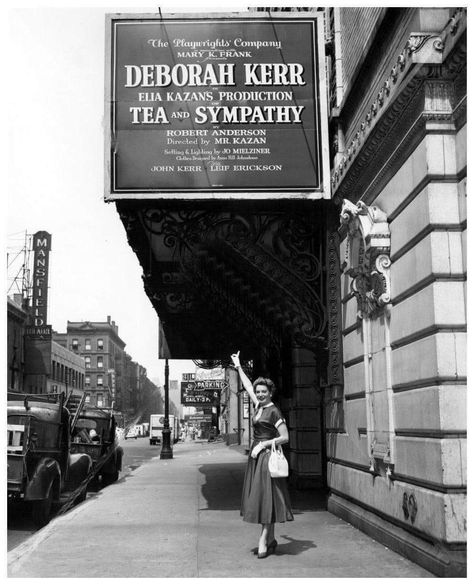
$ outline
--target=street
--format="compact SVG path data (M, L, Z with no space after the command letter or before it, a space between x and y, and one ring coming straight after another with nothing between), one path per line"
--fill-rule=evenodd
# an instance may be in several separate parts
M8 517L7 544L7 550L10 551L26 541L40 529L35 527L31 518L29 505L22 502L16 502L8 500ZM124 453L119 481L136 469L145 461L160 454L161 445L150 446L147 436L134 439L122 440L120 444L124 448ZM93 498L102 489L108 489L90 485L87 494L87 499Z

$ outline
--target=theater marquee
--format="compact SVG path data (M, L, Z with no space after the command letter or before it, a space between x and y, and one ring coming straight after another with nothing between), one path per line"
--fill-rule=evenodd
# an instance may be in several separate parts
M107 118L110 122L106 144L107 167L105 200L156 198L175 193L213 194L221 192L274 196L278 193L329 198L327 137L324 77L324 57L322 24L319 18L218 18L158 18L147 15L109 15L107 20L110 38L108 67L110 75L106 99Z

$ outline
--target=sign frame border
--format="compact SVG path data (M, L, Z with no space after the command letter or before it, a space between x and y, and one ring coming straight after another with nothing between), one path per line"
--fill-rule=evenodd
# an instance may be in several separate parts
M105 39L105 71L104 80L105 84L104 133L104 202L150 200L156 201L185 200L210 201L235 200L308 200L331 199L327 89L324 38L324 16L323 12L311 13L296 13L242 12L212 13L109 13L105 15L106 24ZM322 183L320 189L288 191L283 188L276 190L256 190L248 189L241 191L231 190L200 190L186 189L138 191L122 193L113 190L112 161L112 132L113 112L112 93L113 89L112 36L112 25L114 20L142 20L201 20L263 20L274 21L297 20L310 20L315 22L318 60L317 65L318 78L315 80L317 101L315 105L319 119L321 138L321 169Z

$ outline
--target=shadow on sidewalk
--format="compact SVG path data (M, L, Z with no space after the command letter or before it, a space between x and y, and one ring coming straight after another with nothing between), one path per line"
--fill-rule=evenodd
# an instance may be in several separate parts
M302 540L293 538L284 534L278 534L278 546L273 554L277 556L281 555L294 556L302 553L308 550L317 548L317 545L311 540ZM258 546L251 550L256 555L258 551Z
M205 481L202 487L202 494L207 503L207 510L240 510L241 494L245 471L245 462L241 463L206 464L199 467L199 471L205 476ZM307 511L318 511L327 510L325 490L297 490L290 487L290 498L294 515L301 514ZM291 552L287 554L296 554Z
M208 464L200 466L199 470L205 477L205 482L202 486L202 494L208 504L207 509L212 510L233 510L240 509L241 493L245 470L245 463L228 463L224 464Z
M308 511L327 511L327 495L324 489L304 490L299 490L290 486L289 490L293 513L298 514Z

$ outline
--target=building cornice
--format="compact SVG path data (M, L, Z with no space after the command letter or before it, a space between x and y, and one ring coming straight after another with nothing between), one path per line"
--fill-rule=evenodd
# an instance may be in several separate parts
M7 310L9 314L13 316L19 321L25 322L29 314L20 306L14 301L7 297Z
M72 322L68 321L67 328L67 334L71 335L75 334L80 335L90 334L95 336L101 334L105 334L115 341L122 349L127 345L118 335L113 325L106 322Z
M450 68L454 69L465 60L465 44L458 48L459 57L453 49L459 42L466 29L466 10L460 7L439 34L411 33L407 40L404 50L399 54L388 77L379 90L374 93L371 106L365 113L358 129L348 141L349 146L340 156L340 160L333 170L331 180L333 196L337 204L342 204L343 199L354 201L360 198L370 183L362 185L361 176L366 180L371 175L366 171L372 168L375 176L378 165L374 163L374 154L381 153L383 147L388 153L387 138L391 135L393 128L397 128L397 138L400 143L401 129L405 123L406 138L424 127L427 119L434 114L423 115L425 103L420 89L426 79L452 75ZM451 110L448 114L459 117L460 111ZM440 71L441 65L445 64L448 54L451 61ZM435 114L446 118L448 112L444 111Z

